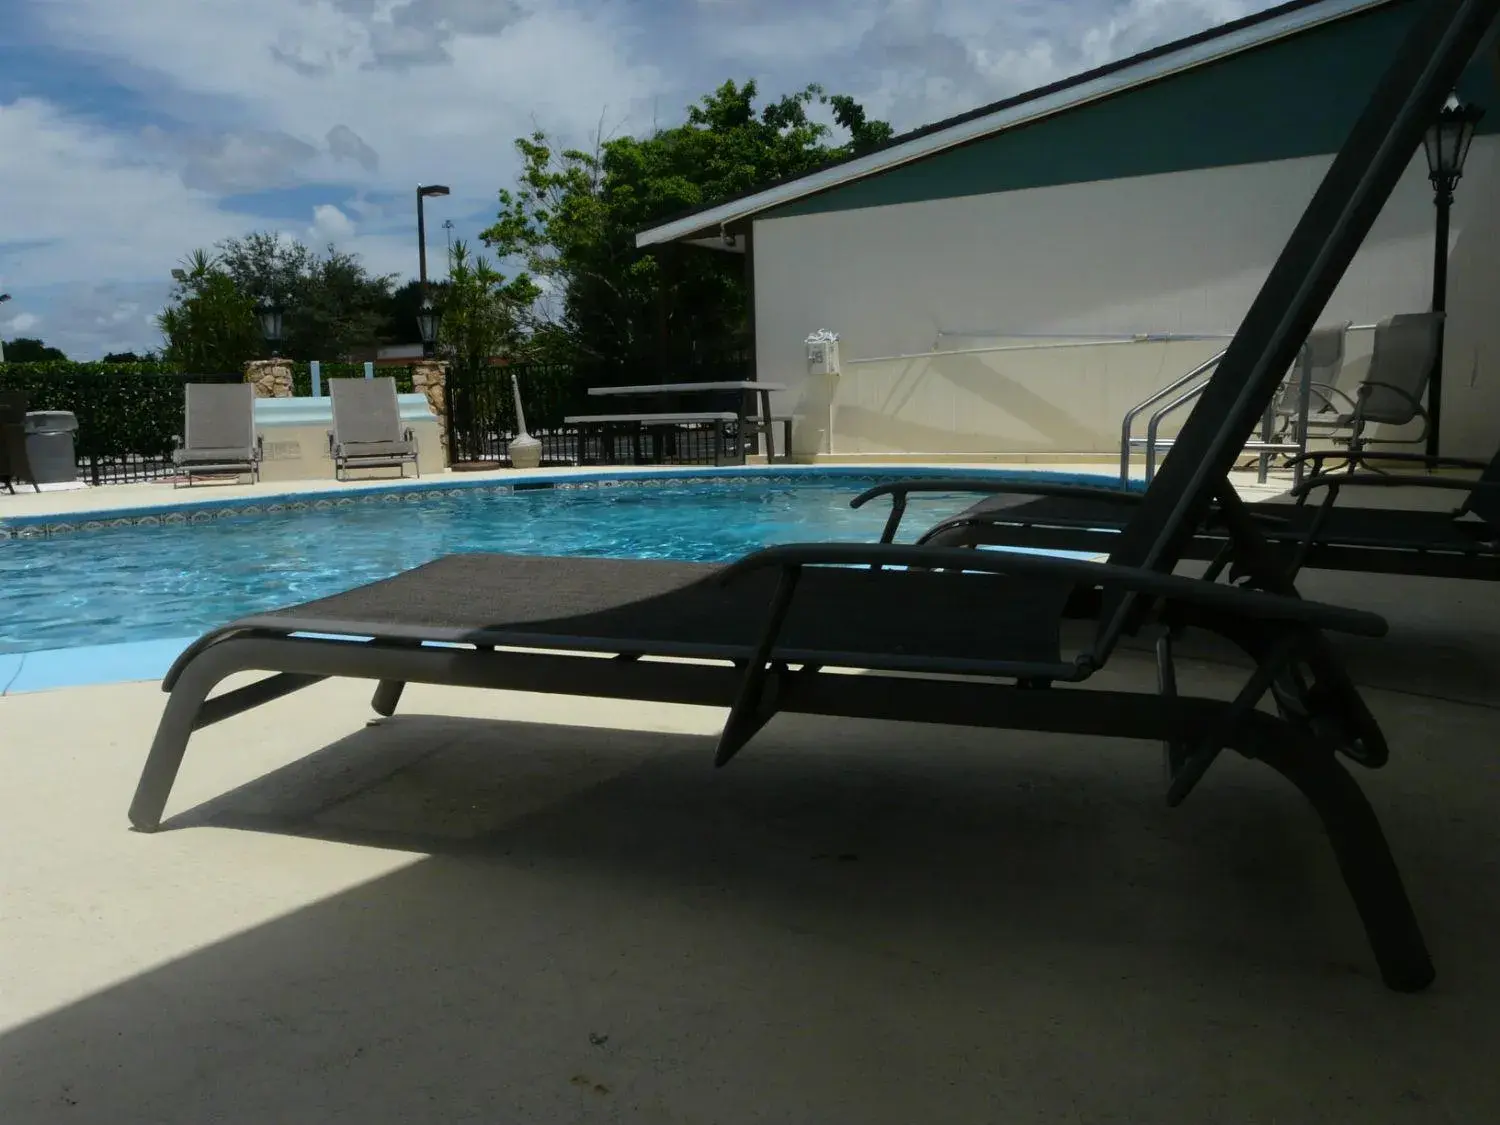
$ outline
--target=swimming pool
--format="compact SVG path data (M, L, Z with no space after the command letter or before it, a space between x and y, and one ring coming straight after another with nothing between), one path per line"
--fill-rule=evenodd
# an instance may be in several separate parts
M676 477L557 478L519 485L457 484L213 504L182 511L140 511L77 519L48 537L0 540L0 653L19 653L192 636L247 613L326 595L399 572L444 554L469 550L723 562L765 545L799 541L874 541L890 509L886 500L853 511L849 499L877 481L939 475L930 471L817 471L733 472ZM943 494L915 499L901 538L909 541L929 524L974 502L973 495ZM1100 482L1102 478L1014 472L983 474L965 471L963 475ZM11 535L26 534L26 521L9 521Z

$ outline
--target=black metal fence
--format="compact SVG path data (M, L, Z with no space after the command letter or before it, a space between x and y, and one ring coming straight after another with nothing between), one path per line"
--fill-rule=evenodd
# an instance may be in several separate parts
M518 377L529 432L542 441L543 464L614 464L648 460L676 464L709 463L723 457L714 427L672 427L660 433L592 430L585 438L562 420L569 415L609 413L609 399L588 396L588 388L753 378L748 350L716 353L690 353L677 361L636 360L566 364L523 364L449 370L446 392L450 460L456 466L477 467L507 462L510 441L517 434L512 379ZM173 439L182 433L185 384L196 382L240 382L242 373L180 374L153 363L115 364L63 362L0 364L0 389L24 393L29 410L71 411L79 421L74 443L80 478L93 484L143 482L171 476ZM363 376L361 364L323 363L324 392L329 378ZM395 377L399 391L411 392L411 367L380 367L376 373ZM311 389L308 364L292 364L295 393L307 395Z
M172 475L171 453L175 437L182 433L186 383L241 382L242 373L187 375L167 372L148 364L58 363L0 364L0 389L24 393L28 410L70 411L79 421L74 439L79 476L92 484L141 482Z
M679 360L664 362L650 359L566 364L518 364L449 370L447 378L447 418L450 458L455 467L475 467L509 461L509 442L517 433L512 379L518 379L527 429L542 442L542 464L621 464L648 460L670 464L713 463L724 456L715 450L715 429L678 427L666 433L638 435L629 429L594 427L585 435L563 421L568 416L609 413L608 399L588 395L588 388L749 379L754 377L749 350L689 355Z
M322 395L328 396L328 380L338 378L363 378L365 374L364 363L326 361L320 363L320 376ZM413 392L413 368L409 365L380 364L374 366L373 372L376 377L390 376L394 379L398 393L404 394ZM303 397L312 396L311 364L305 361L289 361L292 372L294 394Z

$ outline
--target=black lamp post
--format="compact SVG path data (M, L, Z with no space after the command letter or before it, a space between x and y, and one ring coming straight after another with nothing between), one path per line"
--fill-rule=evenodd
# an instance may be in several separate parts
M416 190L417 215L419 250L419 278L425 300L427 293L427 278L424 203L425 198L430 197L449 196L450 188L445 185L418 185Z
M278 358L278 346L283 338L283 309L273 302L267 301L259 304L256 311L261 325L262 334L270 346L272 358Z
M0 293L0 305L12 299L9 293ZM4 357L3 340L0 340L0 362L4 362Z
M430 299L424 298L417 319L423 350L424 357L431 357L434 353L441 316L439 310L435 308Z
M1435 236L1432 308L1434 312L1445 313L1446 305L1450 212L1456 186L1461 176L1476 127L1485 112L1482 108L1450 99L1424 137L1424 148L1437 211ZM1426 447L1427 456L1437 457L1440 446L1445 317L1439 317L1436 326L1436 346L1433 369L1429 379L1428 402L1429 424Z

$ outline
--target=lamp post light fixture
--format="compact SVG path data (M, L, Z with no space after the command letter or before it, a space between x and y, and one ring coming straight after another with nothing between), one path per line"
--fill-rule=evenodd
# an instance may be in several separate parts
M417 318L424 358L434 354L442 314L433 304L430 299L424 296Z
M1424 148L1436 206L1432 307L1435 313L1446 313L1450 213L1455 191L1478 123L1485 111L1476 105L1460 103L1451 97L1424 135ZM1428 385L1428 404L1429 424L1425 450L1429 457L1438 456L1440 444L1445 317L1440 316L1435 327L1436 346L1433 366Z
M256 310L264 337L270 346L272 358L278 358L278 346L283 338L283 309L273 302L266 301L258 305Z
M417 218L419 249L419 279L424 299L428 296L427 279L424 198L450 195L450 188L445 185L418 185L416 189Z

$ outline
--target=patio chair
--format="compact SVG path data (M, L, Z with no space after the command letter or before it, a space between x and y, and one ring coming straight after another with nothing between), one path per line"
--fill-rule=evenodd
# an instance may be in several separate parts
M1413 438L1381 438L1382 443L1409 444L1425 442L1430 419L1422 402L1437 354L1439 334L1444 313L1431 311L1396 315L1376 325L1369 369L1351 397L1334 389L1333 396L1342 400L1343 408L1328 424L1336 431L1332 440L1347 445L1350 452L1361 452L1370 440L1365 430L1375 423L1399 428L1420 418L1422 430Z
M1338 376L1343 364L1348 323L1313 330L1273 403L1274 433L1278 440L1304 447L1311 428L1331 425L1339 413L1335 401Z
M333 428L329 432L330 454L334 462L336 479L343 480L350 469L396 468L404 478L404 468L409 462L420 476L417 442L414 431L401 423L395 380L387 376L372 379L356 378L333 379L328 382L332 403Z
M1376 615L1303 601L1263 555L1264 542L1226 476L1439 106L1500 8L1500 0L1430 0L1332 165L1106 565L1049 557L887 544L801 544L759 550L726 567L661 561L457 554L332 597L242 619L205 635L181 655L163 682L169 697L130 808L137 829L156 830L192 732L335 675L373 680L376 713L391 715L406 681L728 707L714 761L724 764L780 712L1158 740L1166 747L1168 803L1183 801L1226 747L1266 763L1297 785L1323 821L1385 982L1394 989L1420 990L1434 977L1431 961L1377 819L1337 755L1374 767L1389 756L1383 735L1321 630L1379 636L1386 626ZM1233 700L1185 696L1177 690L1171 638L1190 626L1227 636L1249 655L1255 667ZM1170 574L1215 495L1245 559L1269 588L1265 593ZM1159 624L1159 693L1080 687L1110 660L1123 634ZM1093 622L1093 636L1071 657L1062 651L1061 624L1066 615ZM272 675L207 698L225 678L252 669ZM861 669L866 675L827 674L825 668ZM1276 712L1256 706L1270 692Z
M184 434L176 440L172 456L174 467L180 472L174 488L180 483L192 484L196 479L217 476L250 477L252 483L258 483L263 451L263 438L256 433L254 418L254 388L248 383L190 383L185 385Z
M24 392L6 391L0 393L0 479L11 494L15 493L14 482L18 480L31 482L34 491L40 492L39 484L35 481L26 447L24 423L29 401Z
M1500 450L1489 463L1468 459L1387 452L1356 454L1339 450L1308 454L1306 460L1319 467L1330 456L1360 467L1375 458L1382 464L1478 471L1478 479L1382 472L1316 472L1291 490L1294 504L1272 501L1244 505L1289 579L1305 568L1500 581ZM920 545L1013 547L1108 555L1144 494L1109 488L1086 489L1035 482L929 479L892 482L873 487L850 501L855 508L889 495L894 503L880 541L893 542L914 494L971 492L988 496L960 513L930 526L917 540ZM1236 545L1219 512L1212 511L1183 550L1183 558L1212 563L1205 577L1212 581L1228 568L1231 578L1241 574L1234 556ZM1341 498L1358 486L1388 488L1401 487L1452 492L1457 505L1447 510L1415 510L1339 503ZM1321 494L1319 505L1306 502Z

